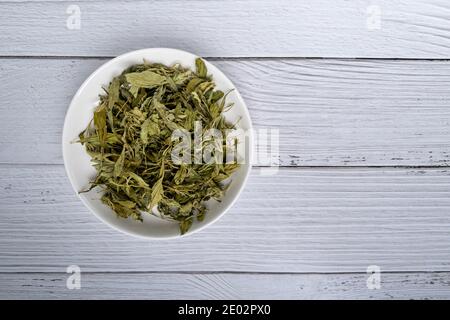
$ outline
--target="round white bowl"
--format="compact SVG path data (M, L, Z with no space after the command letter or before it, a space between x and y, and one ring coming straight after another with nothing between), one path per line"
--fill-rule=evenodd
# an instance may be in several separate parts
M107 206L100 201L101 194L96 190L80 194L79 191L86 189L96 173L90 162L90 158L81 143L74 143L77 139L80 132L86 127L93 116L93 112L99 101L99 95L103 92L102 87L107 87L110 81L128 67L134 64L143 63L143 60L171 65L178 62L183 66L195 70L195 63L196 55L180 50L165 48L150 48L130 52L119 56L105 63L90 75L77 91L71 102L65 118L62 143L64 163L66 171L73 188L85 205L102 221L115 229L134 236L157 239L175 238L192 234L202 229L216 221L232 206L242 191L250 173L252 156L252 126L248 110L238 91L232 83L220 70L210 63L205 61L209 73L219 89L225 92L234 89L227 97L227 102L233 102L234 106L224 114L227 119L235 122L240 119L237 125L239 129L246 131L247 137L245 148L247 153L246 160L232 176L232 182L221 202L211 201L207 203L208 210L205 219L201 222L195 221L189 231L183 235L180 235L178 223L165 220L146 213L142 214L143 222L120 218Z

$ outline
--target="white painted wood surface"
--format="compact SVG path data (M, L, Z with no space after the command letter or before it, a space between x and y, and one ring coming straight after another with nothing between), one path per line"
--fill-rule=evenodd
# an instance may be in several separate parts
M450 61L450 2L443 0L355 1L333 0L303 1L286 0L212 1L80 1L81 30L67 30L67 8L73 1L0 1L0 298L191 298L299 299L304 298L372 298L431 299L450 298ZM134 239L107 228L85 209L71 188L62 165L60 140L64 115L73 94L85 78L109 57L138 48L160 46L175 47L209 57L232 79L247 101L255 127L280 129L280 169L276 175L263 176L256 167L243 195L226 216L210 228L183 240L155 242ZM82 290L66 290L66 266L77 263L82 269ZM382 270L380 291L366 288L366 267L377 264Z
M316 0L312 1L280 0L188 1L171 0L167 1L99 1L77 2L69 1L59 2L49 1L9 3L0 1L0 24L0 55L67 56L113 56L135 49L146 47L169 47L182 48L203 56L228 57L252 57L256 56L273 57L364 57L413 58L447 58L450 53L449 21L450 3L445 0L355 0L350 2L343 0ZM81 11L81 29L68 30L66 25L68 5L77 4Z
M257 128L279 129L280 138L280 151L279 164L286 166L442 166L450 164L450 61L327 60L281 59L267 59L233 60L212 60L228 75L240 90L250 109L252 120ZM0 74L4 88L0 94L2 119L0 147L0 163L62 163L61 146L61 132L66 110L74 93L88 75L103 63L104 59L53 59L0 59Z
M78 299L82 298L97 299L280 299L440 299L448 299L450 282L450 273L425 273L421 274L395 273L381 273L381 288L377 290L368 290L366 284L368 274L226 274L222 273L204 274L150 273L127 273L123 274L105 273L82 274L81 289L77 290L67 290L66 282L69 275L64 273L43 274L37 273L28 273L24 274L0 274L0 299L15 299L19 298L36 299Z

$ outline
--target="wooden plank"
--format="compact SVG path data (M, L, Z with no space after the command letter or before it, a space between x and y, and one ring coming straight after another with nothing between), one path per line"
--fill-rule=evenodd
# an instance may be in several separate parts
M368 289L367 284L368 274L285 274L192 274L142 273L96 273L92 274L81 272L81 289L67 290L66 282L69 275L64 273L48 274L27 273L23 274L0 274L0 299L269 299L273 300L280 299L450 299L450 273L380 273L380 289Z
M208 57L362 57L415 58L450 58L449 18L450 6L446 0L403 0L399 1L379 0L375 2L367 0L348 1L336 0L300 1L295 0L205 1L175 1L92 1L76 3L81 11L81 22L80 29L67 28L67 21L71 15L65 12L73 2L34 1L30 2L0 2L0 43L7 44L0 47L0 55L13 56L27 55L38 56L113 56L139 48L152 47L170 47L181 48Z
M248 105L255 128L279 129L280 137L279 165L286 166L445 166L450 164L450 61L394 61L340 60L266 59L232 60L213 60L232 80L241 92ZM0 78L4 80L0 94L0 111L2 115L0 129L0 163L62 163L61 146L61 134L64 116L72 96L87 76L106 60L100 59L4 59L0 61Z
M365 272L368 265L377 265L385 271L450 271L449 239L450 214L450 171L446 169L417 170L413 169L318 169L282 168L275 176L263 176L255 169L244 192L233 208L216 224L197 234L177 240L155 241L136 239L113 230L99 222L80 202L66 179L63 167L59 165L1 165L0 173L0 272L64 272L67 265L76 264L87 272L144 271L207 271L290 272Z

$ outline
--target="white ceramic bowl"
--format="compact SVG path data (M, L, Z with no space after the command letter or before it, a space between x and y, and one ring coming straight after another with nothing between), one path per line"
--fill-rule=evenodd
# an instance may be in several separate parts
M159 239L180 237L178 224L147 214L143 213L143 222L127 219L118 218L114 212L100 201L101 194L97 191L93 190L88 193L77 193L89 186L89 181L95 176L96 170L91 166L90 158L81 144L73 143L77 138L79 133L86 127L93 116L93 111L99 100L99 94L103 93L102 88L107 86L111 80L129 66L140 63L144 60L170 65L178 63L195 71L195 60L197 56L184 51L166 48L149 48L130 52L117 57L107 62L91 74L78 90L72 100L66 115L63 132L63 155L65 168L74 190L79 196L84 204L103 222L120 231L134 236ZM246 105L234 85L222 72L209 62L205 61L208 71L213 78L218 88L225 92L234 89L227 97L227 102L233 102L235 106L225 113L225 117L231 121L235 121L240 118L237 127L248 132L248 139L246 144L247 156L245 163L233 174L230 187L221 202L209 201L207 213L203 222L195 221L189 231L183 236L192 234L204 228L220 218L233 204L243 189L251 169L252 147L252 125Z

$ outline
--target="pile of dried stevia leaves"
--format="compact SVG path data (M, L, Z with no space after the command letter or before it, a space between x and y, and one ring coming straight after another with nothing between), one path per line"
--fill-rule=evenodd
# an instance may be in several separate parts
M235 163L190 164L186 163L176 165L171 158L172 149L177 142L170 138L175 129L183 129L193 132L195 121L201 121L203 130L214 128L222 131L225 141L226 131L235 127L226 121L221 113L231 105L226 105L224 92L215 89L215 84L207 74L206 66L201 59L196 59L196 72L178 65L170 66L146 63L132 66L113 79L104 95L100 96L100 102L89 125L79 136L80 141L85 147L98 174L91 184L90 189L99 186L103 189L102 201L116 212L118 216L125 218L131 217L142 221L141 214L152 213L152 207L157 206L159 213L165 218L178 221L182 235L191 227L194 218L202 221L206 211L204 202L210 199L220 200L227 185L223 183L239 165Z

